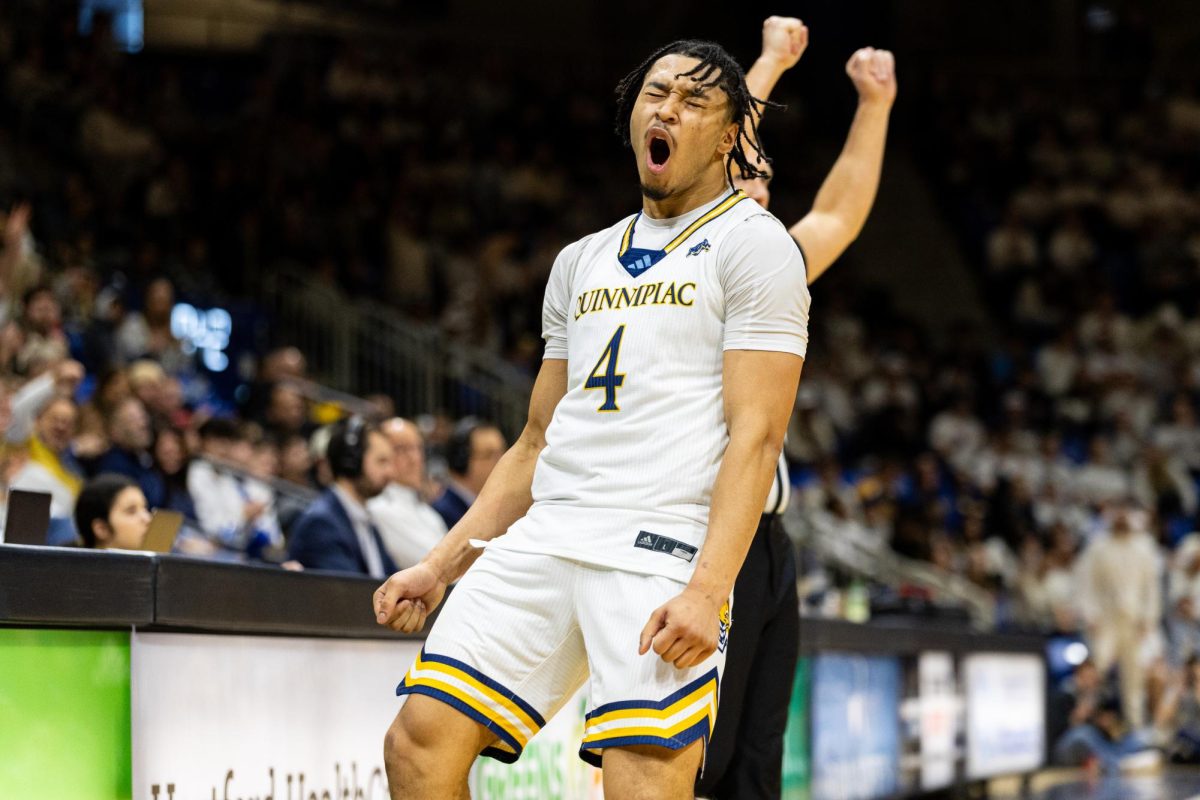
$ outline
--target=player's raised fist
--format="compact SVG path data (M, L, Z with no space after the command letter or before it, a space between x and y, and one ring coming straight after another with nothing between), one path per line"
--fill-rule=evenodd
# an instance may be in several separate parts
M446 591L446 584L432 567L424 562L391 575L374 593L373 605L377 623L399 632L410 633L422 630L429 615L441 601Z
M761 59L769 60L783 69L789 69L797 63L807 46L809 34L807 27L797 18L772 16L764 21L763 30Z
M894 56L890 51L867 47L856 51L851 57L846 66L847 73L853 82L861 100L869 102L880 102L890 105L896 97L897 87Z

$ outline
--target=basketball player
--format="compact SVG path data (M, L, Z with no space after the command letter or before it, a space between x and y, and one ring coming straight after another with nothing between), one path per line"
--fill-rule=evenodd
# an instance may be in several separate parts
M761 150L754 128L753 101L738 63L716 44L682 40L656 51L618 85L618 130L636 156L643 210L562 250L549 277L544 308L545 360L534 384L527 427L495 469L472 508L421 564L393 575L374 595L378 621L399 631L418 631L451 582L460 580L397 692L410 696L386 736L385 753L392 798L465 798L467 772L478 753L509 761L588 677L591 701L580 756L603 767L605 795L615 798L690 798L715 720L717 694L729 630L733 584L767 497L806 351L809 302L801 253L778 220L730 185L733 165L749 178L762 175L747 153Z
M780 797L783 743L799 645L799 618L794 549L780 522L789 500L787 462L781 457L767 505L735 585L738 624L732 628L719 704L720 723L713 736L704 773L697 786L697 794L715 800L754 800ZM859 95L859 106L842 152L821 188L811 211L788 230L803 252L809 285L822 274L857 236L869 213L879 182L890 109L897 92L892 54L866 47L853 55L845 67ZM798 19L773 17L764 22L762 52L746 77L753 96L766 100L781 75L797 63L808 43L808 30ZM734 183L766 208L770 197L767 176L749 180L737 178Z

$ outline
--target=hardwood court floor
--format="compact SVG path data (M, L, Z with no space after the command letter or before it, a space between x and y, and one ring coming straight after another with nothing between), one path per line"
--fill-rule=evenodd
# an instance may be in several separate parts
M1032 781L1032 793L1023 797L1014 781L993 784L989 793L991 800L1200 800L1200 769L1169 767L1156 774L1125 775L1088 780L1080 770L1054 770L1039 775Z

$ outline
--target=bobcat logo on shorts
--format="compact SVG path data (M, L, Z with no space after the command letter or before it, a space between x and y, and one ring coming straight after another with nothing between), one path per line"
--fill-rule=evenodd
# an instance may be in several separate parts
M718 650L724 654L728 643L728 637L731 624L731 616L729 603L727 600L719 611L719 625Z

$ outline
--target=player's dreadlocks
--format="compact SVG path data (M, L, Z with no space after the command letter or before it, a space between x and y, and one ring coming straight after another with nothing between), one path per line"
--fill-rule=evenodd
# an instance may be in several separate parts
M620 81L615 90L617 98L616 132L626 146L631 146L630 115L647 73L655 62L666 55L674 54L700 59L696 66L680 75L694 78L702 89L717 87L724 91L728 98L732 117L737 123L735 142L726 165L727 175L732 181L732 167L736 163L744 179L771 178L770 172L757 166L761 164L770 165L771 161L765 154L757 128L757 122L765 108L783 108L778 104L752 97L747 86L743 69L719 44L700 40L680 40L660 48ZM753 152L753 163L747 149L747 144Z

